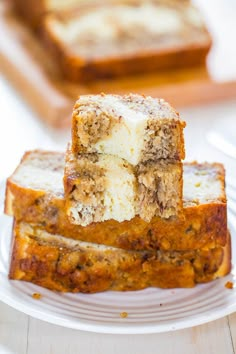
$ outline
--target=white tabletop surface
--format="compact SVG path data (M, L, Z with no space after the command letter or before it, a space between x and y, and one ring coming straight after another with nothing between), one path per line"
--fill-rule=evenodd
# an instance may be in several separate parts
M192 328L167 333L143 335L111 335L90 333L73 330L53 325L37 320L15 310L0 302L0 354L14 353L18 354L29 353L58 354L62 353L101 354L129 353L142 354L163 353L200 354L228 354L235 353L236 343L236 313L210 323ZM40 121L12 88L8 82L0 74L0 180L4 180L15 168L25 150L40 148L59 150L64 150L70 136L70 131L62 133L53 131L44 125ZM187 160L212 161L219 161L225 163L227 175L236 175L236 159L229 157L209 144L207 140L207 134L213 130L218 133L225 132L232 143L235 137L236 144L236 92L235 101L219 103L205 107L198 107L180 110L182 118L187 121L187 127L185 133Z

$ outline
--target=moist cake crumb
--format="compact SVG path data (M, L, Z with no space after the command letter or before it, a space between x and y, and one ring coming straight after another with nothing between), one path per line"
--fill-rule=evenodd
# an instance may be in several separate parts
M135 166L150 160L155 161L162 159L169 159L175 161L181 161L185 156L183 130L185 126L185 122L181 120L178 113L166 102L162 99L153 98L149 96L143 97L142 95L132 94L122 96L116 95L83 95L79 97L74 107L72 119L72 149L73 153L89 153L110 154L124 159L131 164Z

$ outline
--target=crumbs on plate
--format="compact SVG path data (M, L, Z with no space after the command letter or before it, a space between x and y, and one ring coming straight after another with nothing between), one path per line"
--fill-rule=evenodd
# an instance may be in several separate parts
M225 284L225 287L229 289L233 289L233 283L231 281L227 281Z
M128 317L128 313L126 312L121 312L120 315L121 318L127 318Z
M39 293L34 293L33 292L32 297L37 300L41 299L42 295Z

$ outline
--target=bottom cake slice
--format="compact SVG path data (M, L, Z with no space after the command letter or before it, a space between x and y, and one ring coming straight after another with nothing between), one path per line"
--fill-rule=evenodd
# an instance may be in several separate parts
M30 224L19 222L15 222L13 230L14 235L13 242L12 256L9 277L11 279L28 281L47 288L58 291L91 293L109 290L127 291L143 289L149 287L171 288L184 287L192 287L198 283L207 282L230 273L231 267L231 241L229 232L226 246L207 250L202 249L190 251L129 251L117 248L74 240L58 235L51 234Z

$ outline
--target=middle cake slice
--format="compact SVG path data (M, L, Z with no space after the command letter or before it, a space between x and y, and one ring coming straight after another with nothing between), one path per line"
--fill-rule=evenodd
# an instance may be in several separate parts
M14 217L18 221L34 224L52 234L60 234L67 238L132 250L150 250L154 249L171 250L194 250L202 248L207 249L225 245L227 236L227 204L225 192L225 172L222 164L209 164L185 163L183 177L184 184L183 193L183 212L184 218L178 218L172 217L168 219L157 217L153 218L151 222L146 222L137 216L129 221L120 222L113 220L97 223L93 223L85 227L70 223L65 211L65 202L63 185L62 181L64 172L64 153L35 150L25 153L19 165L7 182L5 205L5 213Z
M67 215L72 223L85 226L93 222L99 222L112 219L121 222L125 220L130 220L137 215L144 220L149 222L154 216L159 216L167 218L180 213L182 209L182 188L183 184L182 171L182 163L163 160L156 162L150 161L134 166L129 163L125 160L116 156L95 153L91 154L79 154L73 153L70 144L67 148L64 178L64 185Z

